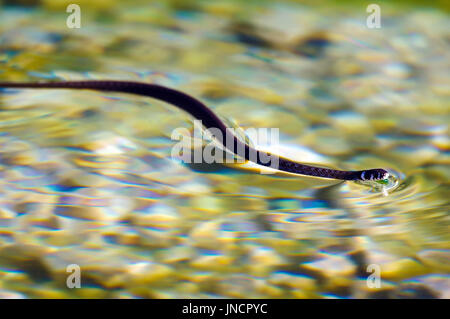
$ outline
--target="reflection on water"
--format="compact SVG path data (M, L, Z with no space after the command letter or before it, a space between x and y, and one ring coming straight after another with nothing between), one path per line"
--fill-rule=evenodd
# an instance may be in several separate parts
M190 8L121 5L109 13L108 19L87 15L84 28L74 31L60 24L58 6L26 11L5 9L0 14L0 75L4 80L79 79L126 79L153 82L178 88L202 99L220 115L241 128L280 128L280 145L275 147L278 154L301 161L345 169L388 168L392 175L385 183L357 183L282 174L262 174L251 165L185 165L171 159L171 132L179 126L194 130L188 115L157 101L120 94L47 90L0 90L0 297L207 298L211 297L298 298L339 297L401 298L416 297L448 298L450 292L448 171L448 42L448 16L436 9L424 11L411 9L408 16L400 15L394 7L386 11L388 18L380 31L365 28L365 8L344 15L294 4L260 4L271 10L248 10L247 5L224 2L220 5L193 2ZM82 289L66 288L67 265L78 264L82 271ZM381 270L381 288L367 286L368 265L378 265ZM86 10L98 10L93 3Z

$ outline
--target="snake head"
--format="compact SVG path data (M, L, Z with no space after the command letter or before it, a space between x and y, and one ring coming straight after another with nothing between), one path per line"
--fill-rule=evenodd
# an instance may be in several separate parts
M383 180L388 178L389 177L389 173L386 170L382 169L369 169L371 170L366 170L361 172L360 180Z

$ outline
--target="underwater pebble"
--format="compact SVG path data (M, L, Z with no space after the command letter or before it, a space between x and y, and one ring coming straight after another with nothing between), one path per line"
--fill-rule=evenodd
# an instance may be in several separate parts
M359 280L355 282L355 291L353 295L354 298L363 299L361 298L380 299L386 299L391 297L396 286L395 283L383 280L383 278L380 278L379 287L375 286L369 286L368 282L368 278L364 278ZM373 282L370 283L373 284Z
M218 289L221 294L233 298L247 298L248 296L255 295L256 288L257 284L257 280L254 277L243 275L234 274L218 282Z
M190 260L194 255L196 250L192 247L188 246L176 246L174 247L168 248L162 252L158 256L161 261L169 264L181 262Z
M403 162L405 166L412 167L417 167L421 165L430 161L439 155L439 150L434 147L430 146L423 146L421 147L398 147L395 149L390 151L390 156L394 157L398 162Z
M445 299L449 299L450 297L450 276L448 275L444 275L433 274L425 276L417 277L412 280L414 282L419 282L423 284L427 287L436 292L439 296L439 298Z
M12 220L15 216L16 218L17 213L13 211L6 208L0 208L0 220Z
M348 111L341 111L330 114L330 118L338 130L343 132L350 133L358 134L359 136L363 135L367 135L372 133L371 125L367 118L362 114L354 112Z
M249 260L252 264L264 266L270 266L279 265L283 264L283 260L280 255L276 253L274 249L267 247L255 247L250 250L249 255L250 253Z
M382 68L382 72L386 74L387 76L397 78L406 78L410 75L411 71L409 67L405 64L401 63L391 63L384 65Z
M127 287L137 285L147 285L153 283L157 281L161 281L167 278L174 278L174 270L170 267L166 265L159 264L151 262L139 262L132 264L128 265L125 270L126 275L125 276L124 281Z
M108 208L104 207L77 206L55 206L55 213L59 216L74 218L82 220L100 221L104 221L111 220L110 214L108 214Z
M320 272L324 276L330 278L336 276L345 277L350 276L355 273L356 267L351 260L347 257L339 255L321 253L316 256L320 259L315 261L304 263L301 265L307 269L314 270Z
M0 264L7 265L14 268L26 270L30 275L30 273L38 278L40 277L46 278L48 275L48 270L44 263L44 259L46 254L54 250L53 248L34 244L21 244L13 243L15 244L5 245L0 248Z
M420 261L421 261L426 265L435 269L439 269L444 272L450 272L450 251L448 250L426 250L418 253L418 257Z
M177 241L176 234L172 232L168 231L163 231L156 229L146 228L140 227L136 229L139 236L139 244L145 246L149 248L167 248L172 246Z
M164 231L174 229L178 224L180 217L175 208L162 204L153 205L144 210L135 211L129 216L130 224L140 227L145 227L162 230Z
M67 266L74 264L78 265L82 274L82 280L92 281L99 285L106 287L113 287L122 286L126 283L123 274L131 262L129 259L110 250L102 249L78 249L76 250L64 248L45 255L43 259L48 270L52 273L55 280L59 281L65 284L67 276Z
M289 287L293 289L298 289L302 291L313 291L317 290L317 284L315 279L305 275L296 274L282 271L279 271L272 273L268 279L268 282L275 285Z
M285 264L286 262L283 257L278 254L274 249L267 247L252 247L248 249L248 267L252 275L264 276L277 266Z
M409 278L416 276L423 275L429 272L427 268L418 262L410 258L402 258L397 260L381 265L381 274L382 278L389 280L401 280Z
M414 282L407 282L405 283L401 283L393 292L392 297L398 299L433 299L438 298L438 293L432 289L423 284Z
M228 269L228 266L232 265L236 258L227 255L219 251L206 251L202 253L195 257L191 260L190 265L195 268L203 270L216 271Z
M284 293L283 289L278 287L275 285L270 284L265 280L259 280L256 282L256 286L255 288L257 293L265 297L272 298L280 298L282 297Z
M11 291L0 289L0 299L27 299L27 297L23 294L13 291Z
M189 204L192 208L202 212L202 213L214 215L220 213L222 210L222 202L219 198L211 196L203 196L199 197L192 197Z
M222 232L220 229L221 221L213 221L202 222L195 226L190 232L189 237L192 241L194 246L199 248L210 249L224 248L224 245L231 243L235 240L233 235L229 232Z

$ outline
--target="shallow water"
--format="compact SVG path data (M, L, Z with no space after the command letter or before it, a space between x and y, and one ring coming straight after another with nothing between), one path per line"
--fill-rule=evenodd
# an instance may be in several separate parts
M190 116L158 101L133 96L82 91L32 90L0 90L0 297L49 298L201 298L224 297L259 298L450 298L449 174L449 74L449 16L438 8L409 8L407 16L401 7L384 7L382 29L367 29L365 8L308 7L292 3L241 4L233 1L132 5L118 4L105 10L102 3L79 1L83 11L81 29L67 29L65 8L52 4L27 9L4 7L0 13L0 80L93 79L116 79L152 82L177 88L202 100L223 118L241 128L280 128L280 145L272 146L279 154L304 162L344 169L387 168L395 178L385 187L279 174L261 174L253 165L186 165L171 159L173 129L184 127L194 131ZM81 289L69 289L66 285L68 264L81 266ZM370 288L367 282L371 267L380 267L381 287Z

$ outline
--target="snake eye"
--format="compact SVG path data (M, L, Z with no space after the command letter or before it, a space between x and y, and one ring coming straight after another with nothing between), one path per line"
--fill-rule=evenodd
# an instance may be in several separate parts
M360 177L361 180L382 180L388 178L389 174L386 170L382 169L374 169L370 170L362 171Z

